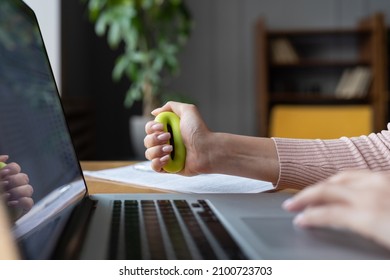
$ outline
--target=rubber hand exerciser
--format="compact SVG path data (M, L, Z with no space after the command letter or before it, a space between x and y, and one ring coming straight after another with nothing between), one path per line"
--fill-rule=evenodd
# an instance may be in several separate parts
M155 121L163 124L163 128L165 132L169 132L172 136L168 142L173 147L173 151L171 152L169 161L163 168L166 172L173 173L177 173L181 171L185 166L186 154L186 149L181 135L180 126L180 119L177 115L172 112L162 112L156 116Z

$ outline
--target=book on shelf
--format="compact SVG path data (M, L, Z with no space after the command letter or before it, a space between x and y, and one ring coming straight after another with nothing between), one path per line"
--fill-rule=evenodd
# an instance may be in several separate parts
M367 95L372 79L372 75L371 71L368 67L358 66L358 67L346 69L344 70L338 83L335 92L336 97L344 99L361 98L365 97Z
M296 63L299 61L299 57L297 53L289 40L285 38L278 38L271 41L271 49L272 61L276 63Z

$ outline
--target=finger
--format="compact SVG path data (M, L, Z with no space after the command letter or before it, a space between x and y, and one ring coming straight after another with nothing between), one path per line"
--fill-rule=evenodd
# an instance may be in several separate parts
M350 191L337 184L335 185L327 183L322 183L305 189L301 191L293 197L287 200L283 203L282 207L288 211L300 211L309 206L318 205L328 203L344 203L349 200L350 195Z
M6 162L9 158L9 156L7 155L0 155L0 161L2 162Z
M17 200L23 197L32 197L33 191L33 189L31 185L22 185L24 186L20 186L13 188L9 189L6 193L10 194L9 195L8 199L9 201L13 200Z
M166 144L171 137L171 134L167 132L162 132L160 133L156 133L148 135L144 138L144 145L146 148L150 148L158 145L162 145Z
M27 211L31 210L32 206L33 208L34 203L33 199L30 197L24 197L20 199L19 200L19 205L23 210Z
M173 113L173 108L171 107L175 107L179 105L178 104L177 102L170 101L168 102L161 107L159 108L157 108L150 113L155 116L156 116L162 112L167 111L172 111Z
M348 221L346 214L349 211L346 211L344 206L337 205L338 204L324 205L306 208L306 209L295 217L293 223L301 227L323 227L342 228L346 228L347 226L345 222L346 218Z
M7 188L8 189L9 182L6 180L0 180L0 192L4 192Z
M0 178L3 179L7 178L7 175L8 177L11 173L11 171L8 167L8 165L7 165L1 169L0 170Z
M372 192L372 188L387 185L388 180L388 176L383 176L383 174L363 171L349 171L338 174L323 182L308 188L302 191L290 200L286 201L283 206L286 210L293 211L299 211L310 205L317 205L323 203L334 203L336 202L352 204L361 204L364 200L364 198Z
M147 134L151 134L157 132L162 132L163 130L163 125L160 123L153 121L149 121L145 126L145 131Z
M1 195L1 199L4 201L8 201L11 195L10 194L6 192L2 192Z
M5 176L19 173L21 172L21 168L20 165L14 162L10 162L12 163L8 163L5 167L0 170L0 176Z
M11 201L10 201L6 204L11 207L20 208L24 210L24 212L28 212L33 207L34 203L33 199L30 197L23 197L17 200Z
M166 111L171 111L173 112L180 117L185 111L192 110L196 107L195 106L191 104L182 103L178 102L170 101L163 106L152 111L152 115L156 116L160 113Z
M355 208L344 205L345 206L337 205L324 205L318 207L308 208L303 212L296 216L293 222L298 226L303 227L322 227L347 230L352 231L366 237L373 237L372 228L371 222L373 219L368 213L359 211Z
M18 174L7 176L7 179L8 183L5 187L5 189L6 191L19 186L28 185L29 183L29 177L24 173L18 173Z
M170 154L173 150L173 149L172 145L159 145L161 146L156 146L149 148L145 151L145 156L148 160L152 160L156 158L161 158L165 156Z
M325 181L327 184L338 185L345 187L352 188L362 187L362 185L365 189L367 186L367 182L366 178L369 177L373 178L377 177L376 173L371 171L365 170L347 170L349 171L344 171L337 174L331 177Z
M165 156L161 158L156 158L151 161L151 166L154 171L159 172L164 172L163 167L168 163L169 157L170 156Z

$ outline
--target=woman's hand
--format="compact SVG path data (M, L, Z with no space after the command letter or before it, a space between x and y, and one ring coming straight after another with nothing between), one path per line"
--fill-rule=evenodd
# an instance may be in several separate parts
M166 111L171 111L180 117L180 129L186 149L186 157L185 168L179 173L188 176L196 175L202 173L207 173L209 164L207 156L207 152L203 153L208 149L208 140L210 137L211 133L202 119L195 105L173 102L169 102L163 106L153 111L152 113L155 117L160 113ZM151 165L154 170L159 172L163 172L163 166L167 164L171 152L172 152L173 147L167 143L170 138L170 134L163 131L163 125L154 121L151 121L146 124L145 130L147 135L144 140L144 144L147 149L145 153L146 158L151 160Z
M7 205L11 208L17 209L21 210L19 215L23 214L29 211L32 207L34 203L32 198L33 190L32 186L29 183L29 179L27 174L21 172L21 168L16 162L12 162L7 164L2 168L0 170L0 188L5 201ZM0 161L5 163L9 156L4 155L0 155Z
M348 171L336 175L325 181L303 190L293 197L284 202L283 207L289 211L302 211L296 217L294 221L295 224L302 227L326 227L348 229L373 240L385 246L390 249L390 172L354 171Z
M186 157L185 168L179 174L190 176L199 174L216 173L239 176L268 181L276 184L279 173L279 161L275 145L273 140L269 138L253 137L237 135L226 133L211 132L207 127L195 105L173 102L169 102L161 108L156 109L151 113L155 116L164 111L172 111L180 117L180 127L183 140L186 150ZM146 158L151 160L151 166L155 171L162 172L162 167L169 161L169 155L172 150L172 146L167 144L171 134L163 132L163 125L152 121L146 124L146 136L144 140L144 144L147 149L145 153Z

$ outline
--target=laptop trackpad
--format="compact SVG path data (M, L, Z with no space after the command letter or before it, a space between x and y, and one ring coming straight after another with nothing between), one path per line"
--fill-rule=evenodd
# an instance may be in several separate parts
M299 228L293 225L291 217L253 217L249 218L243 218L244 223L253 231L261 243L269 248L271 258L326 259L345 259L390 258L390 251L385 249L371 241L351 233L350 232L316 228L306 229Z

